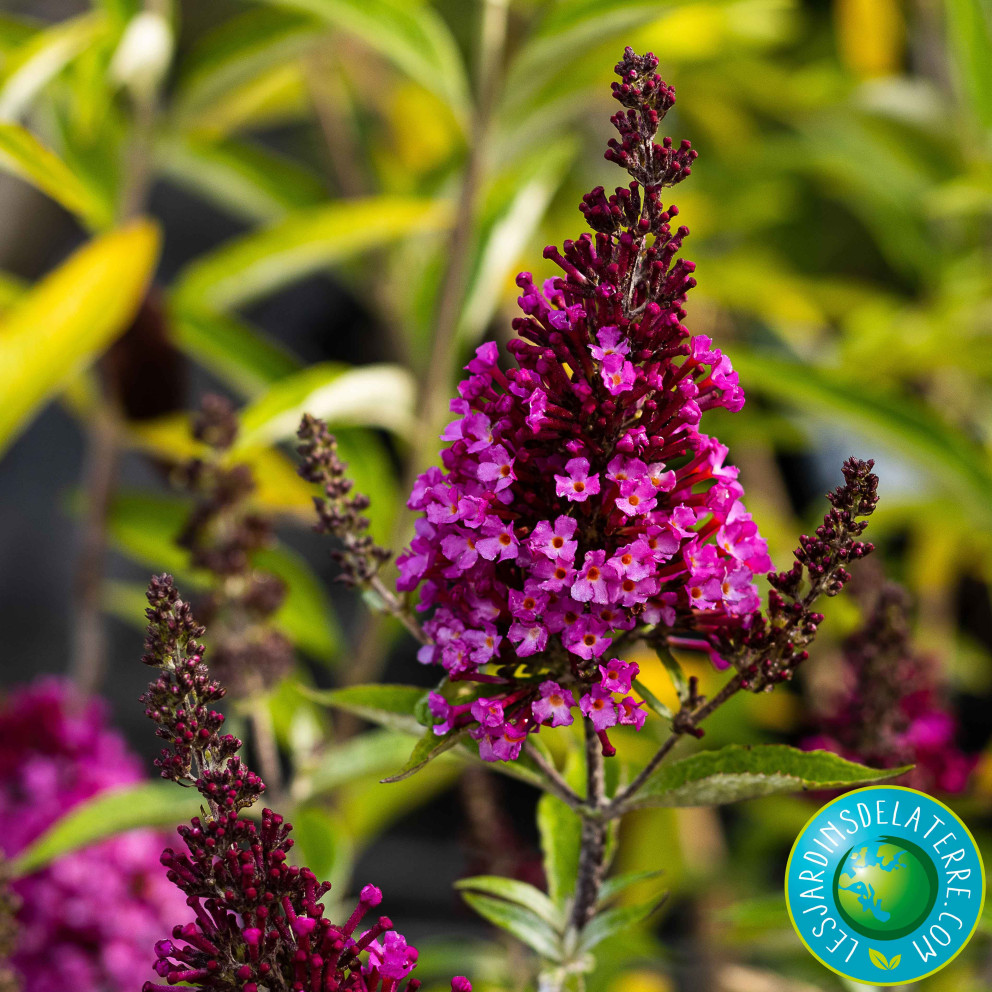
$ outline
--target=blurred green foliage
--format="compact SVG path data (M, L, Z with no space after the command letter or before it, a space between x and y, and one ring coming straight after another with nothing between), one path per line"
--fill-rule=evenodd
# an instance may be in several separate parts
M246 232L189 264L163 292L171 341L243 401L243 440L233 457L253 465L264 510L305 524L311 503L284 447L303 408L329 418L362 491L372 493L374 533L398 546L409 526L382 433L418 467L425 463L458 366L482 336L508 337L518 268L552 274L540 249L583 230L576 203L588 187L620 181L602 157L612 67L625 44L655 51L680 100L666 130L692 140L701 157L677 198L700 281L689 302L690 327L713 335L732 358L750 398L744 412L713 425L740 466L753 509L780 563L789 556L798 522L779 466L788 457L878 456L882 499L871 529L890 573L910 586L919 601L918 639L939 655L951 687L987 694L992 672L980 625L959 613L962 582L978 583L985 604L992 572L992 10L984 0L437 0L279 0L202 4L161 0L93 0L92 9L56 24L0 14L0 168L39 188L76 217L90 241L36 287L0 273L0 447L11 443L43 403L57 396L87 427L106 415L109 401L92 363L130 325L154 270L158 233L145 215L152 182L178 184L248 226ZM723 990L842 989L792 939L780 898L778 861L812 808L802 799L772 797L739 806L728 819L709 809L643 809L628 820L618 862L621 871L659 869L696 950L708 959L703 978ZM328 715L302 676L263 701L297 777L291 795L303 857L345 886L353 857L389 824L454 781L461 765L449 754L411 782L379 787L375 780L401 766L411 743L401 730L380 730L328 744ZM356 370L333 364L308 367L248 321L246 308L309 274L331 270L390 332L391 363ZM277 621L305 655L331 666L345 684L357 650L369 679L397 626L358 646L346 644L326 592L301 559L280 547L258 564L286 578L291 593ZM108 506L107 540L134 560L198 584L173 543L184 507L156 493L119 492ZM777 741L800 728L807 702L782 694L735 700L712 729L708 743ZM670 957L645 928L601 961L589 987L610 992L666 992ZM185 414L118 425L120 446L174 462L195 452ZM567 884L568 815L545 796L539 812L551 887ZM952 967L921 984L928 990L980 987L990 947L981 935ZM480 988L520 988L519 958L481 945L472 952ZM962 808L989 852L992 765L985 761ZM137 589L108 583L106 609L140 622ZM452 948L439 941L421 957L428 976L451 973ZM857 609L839 601L826 628L835 638L857 623ZM663 702L673 689L661 670L644 682ZM646 899L645 880L620 896L631 907ZM649 732L623 743L630 753L652 750ZM712 674L689 658L686 665L712 685Z

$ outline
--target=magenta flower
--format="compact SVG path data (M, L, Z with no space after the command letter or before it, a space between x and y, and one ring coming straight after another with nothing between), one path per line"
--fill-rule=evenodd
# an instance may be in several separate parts
M554 726L570 725L574 720L571 711L576 705L574 697L570 690L564 689L558 683L549 680L542 683L539 688L540 694L539 698L533 702L531 709L534 717L538 722Z
M608 690L601 686L593 686L590 692L583 696L579 702L579 707L582 713L590 719L597 732L604 731L617 724L618 719L617 708L612 696Z
M630 692L632 680L636 678L639 673L639 666L635 663L626 663L618 659L613 659L608 663L598 665L602 678L601 683L602 687L612 692L625 693Z
M629 678L604 682L598 661L641 635L672 644L680 640L712 646L748 630L758 603L753 577L772 568L764 543L744 505L736 468L726 465L727 448L699 429L701 417L712 408L739 409L744 397L731 364L707 337L694 338L683 323L685 296L695 283L693 263L677 258L688 231L672 225L678 209L662 205L663 190L689 176L695 153L688 144L654 143L658 123L674 102L674 92L655 75L656 59L626 51L613 91L622 108L611 120L620 134L606 154L635 180L610 195L599 187L585 197L580 208L593 232L544 253L562 272L539 287L528 272L518 275L520 311L506 361L491 341L478 348L451 408L456 419L443 431L442 469L430 468L415 484L408 505L421 514L413 542L398 560L401 591L420 590L420 608L430 613L423 630L432 642L417 654L421 661L441 665L453 681L484 680L487 698L503 698L507 732L498 736L477 724L469 711L438 718L448 732L472 729L484 758L518 754L526 734L568 722L541 687L553 684L563 700L576 700L601 734L604 753L612 753L605 729L621 721L640 727L645 715L635 699L623 706L610 694L629 692ZM474 631L502 638L487 659L460 647ZM479 506L472 524L460 508L469 499Z
M57 858L50 866L17 881L13 886L22 903L19 912L20 933L13 964L22 977L26 992L64 992L69 989L129 992L154 975L148 961L148 950L166 925L192 916L183 898L169 883L159 861L163 836L149 830L134 831ZM145 777L139 761L118 733L108 727L103 703L81 698L69 683L51 678L12 692L0 709L0 842L8 858L16 855L74 806L107 790L138 783Z
M600 481L598 473L590 475L588 459L583 458L573 458L565 464L565 474L561 475L555 474L556 488L556 494L572 502L583 502L600 492Z

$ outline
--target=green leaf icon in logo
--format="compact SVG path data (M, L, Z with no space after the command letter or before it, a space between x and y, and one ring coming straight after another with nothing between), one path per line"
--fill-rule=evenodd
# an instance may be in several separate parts
M889 964L885 956L880 952L872 948L869 948L869 956L873 964L878 968L884 970L889 970Z
M898 967L901 960L901 954L894 955L891 960L887 960L882 953L875 949L869 947L869 956L873 964L878 968L884 970L893 970Z

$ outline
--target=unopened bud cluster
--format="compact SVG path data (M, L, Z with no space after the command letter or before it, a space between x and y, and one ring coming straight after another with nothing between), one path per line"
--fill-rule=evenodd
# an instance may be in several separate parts
M210 810L178 829L186 849L166 849L162 856L169 880L185 894L196 919L173 929L172 936L155 944L155 970L164 983L146 982L142 992L179 992L188 987L225 992L393 992L406 980L417 962L417 953L384 915L362 930L363 920L383 899L378 887L365 885L355 910L342 925L327 919L323 899L330 887L307 868L289 864L292 826L279 814L264 808L258 825L240 813L263 792L264 783L240 761L240 740L221 733L223 716L211 708L225 693L205 668L199 639L204 633L167 575L151 580L145 662L162 670L143 698L167 745L159 764L164 775L185 784L194 783ZM453 979L452 992L471 992L467 979ZM417 992L419 981L406 981L405 992Z
M352 494L353 483L347 474L347 465L339 456L337 442L324 421L305 414L298 431L300 453L303 459L299 472L302 478L321 487L324 495L313 497L319 521L315 529L336 538L340 546L331 553L341 570L340 580L354 586L365 586L375 578L382 564L392 556L388 550L377 545L368 532L370 521L364 514L371 504L365 494Z
M255 553L271 546L274 540L271 521L250 505L256 486L251 468L245 464L227 464L226 454L237 438L239 426L233 406L221 396L207 395L193 424L193 436L208 448L209 456L191 459L176 472L179 482L196 498L193 508L177 542L190 552L190 565L211 574L211 584L201 610L210 626L212 666L228 688L239 697L271 688L290 671L293 663L292 646L284 634L273 626L272 618L284 601L286 590L282 579L255 566Z

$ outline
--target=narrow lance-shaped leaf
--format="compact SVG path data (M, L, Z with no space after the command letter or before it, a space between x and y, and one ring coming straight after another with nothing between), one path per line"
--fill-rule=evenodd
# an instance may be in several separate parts
M261 331L235 316L194 308L172 307L170 318L176 342L183 351L243 396L254 397L279 380L298 371L301 365L300 360Z
M544 794L538 802L537 821L545 873L550 897L555 904L560 905L574 892L578 868L581 839L581 820L562 800L550 794Z
M129 326L151 279L158 253L159 239L157 228L146 221L139 221L91 241L26 294L0 320L0 432L0 452L12 441L39 407L96 357Z
M331 425L363 425L383 427L402 434L408 431L411 423L416 389L410 374L400 366L379 364L353 368L337 363L323 363L303 370L276 383L243 410L240 416L241 427L235 450L270 444L293 437L305 412L324 419Z
M172 783L146 782L101 793L76 807L55 823L13 861L14 874L23 875L41 869L57 857L128 830L143 827L160 827L171 826L196 814L202 802L197 793L177 791Z
M560 186L574 157L576 143L567 139L544 147L521 166L501 176L489 193L480 231L477 253L467 289L461 320L460 332L473 347L491 319L511 279L520 255L541 223L553 196Z
M485 875L460 879L455 884L455 888L464 891L476 891L512 902L530 910L539 916L558 933L564 932L564 916L545 893L527 883L515 879L499 876Z
M404 732L382 729L359 734L342 743L324 748L314 760L300 769L294 791L311 799L326 793L348 782L378 777L404 760L410 750L410 736Z
M413 775L434 759L453 748L460 743L467 733L465 729L452 730L441 736L435 735L433 729L429 729L421 735L409 757L399 772L381 780L385 784L399 782Z
M970 107L978 121L986 128L992 127L992 76L989 71L990 61L992 57L992 10L985 0L947 0L945 6L949 39L956 57L952 61L952 67Z
M367 250L423 231L440 229L447 224L450 213L445 204L428 200L384 196L329 204L321 208L292 215L275 224L229 242L190 265L180 277L173 291L173 301L182 309L194 311L204 309L226 310L245 305L325 267L353 257Z
M326 29L319 19L290 10L259 7L225 19L220 26L203 36L180 65L175 96L175 116L180 130L194 118L197 111L212 104L237 84L265 70L294 58L316 43Z
M585 951L591 950L604 941L620 933L626 932L652 915L663 903L666 897L662 896L634 906L625 906L600 912L583 928L580 938L580 948Z
M804 751L783 745L730 745L721 749L701 752L660 767L641 790L632 797L626 808L649 806L712 806L761 796L810 790L825 790L864 785L903 774L909 767L879 770L866 767L825 751Z
M670 708L664 703L645 685L639 680L635 679L633 682L633 689L648 705L657 714L666 719L672 719L673 714Z
M6 57L0 79L0 118L10 120L20 117L29 107L40 90L97 39L107 28L106 19L98 13L88 13L58 23L35 33Z
M301 686L299 691L315 701L350 712L374 723L408 733L420 735L424 729L415 716L417 705L426 692L424 688L401 685L359 685L330 690L314 690Z
M992 488L992 468L986 455L961 432L941 421L936 414L904 398L859 386L850 374L827 371L768 355L736 350L733 363L742 380L764 394L831 417L868 437L872 437L911 458L937 482L950 487L987 519L990 509L988 494Z
M177 183L205 196L230 213L254 222L270 222L280 219L292 211L315 208L326 200L326 190L317 175L282 155L244 141L210 141L192 136L164 136L157 146L156 159L163 173Z
M267 0L272 4L311 13L321 18L330 26L341 29L357 37L426 88L442 98L463 122L467 116L468 90L465 68L456 43L443 19L431 5L413 0Z
M601 887L598 901L600 905L605 905L618 896L631 886L638 883L661 877L665 873L661 870L656 869L631 872L608 878Z
M466 902L478 913L490 922L513 935L548 960L559 961L563 957L558 935L540 916L526 908L517 904L475 893L462 891L462 895Z
M93 229L103 228L111 221L112 213L110 206L73 173L71 169L53 152L42 144L32 133L17 124L0 122L0 168L30 183L81 219L84 224Z

